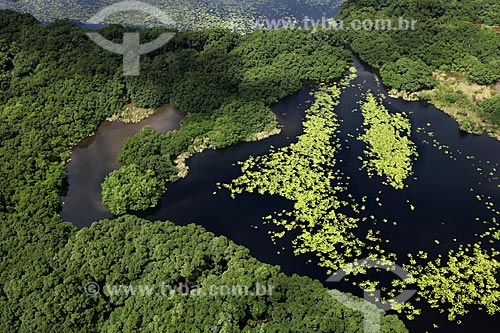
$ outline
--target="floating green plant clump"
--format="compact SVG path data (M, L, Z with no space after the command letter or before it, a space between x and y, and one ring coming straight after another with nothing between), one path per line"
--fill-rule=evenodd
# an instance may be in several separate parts
M361 256L366 248L376 250L379 257L383 257L378 245L373 245L379 242L378 233L370 230L365 237L360 237L353 232L360 222L367 221L358 216L359 209L358 205L338 199L338 193L346 190L347 184L338 170L335 155L341 147L337 134L339 123L334 108L339 102L341 90L337 85L321 85L318 91L314 93L315 102L306 112L306 119L304 123L304 133L298 137L298 142L263 156L251 157L240 165L243 175L233 180L231 184L224 185L231 191L233 197L245 191L281 196L294 202L294 210L278 212L265 218L286 231L272 233L274 239L283 237L287 231L300 230L294 242L295 254L312 253L317 255L322 266L335 270L345 265L352 258ZM341 87L346 87L356 74L352 73L340 83Z
M408 119L402 114L390 114L388 110L383 106L381 102L378 102L373 94L369 93L366 96L366 101L362 103L361 108L364 120L365 133L359 136L358 140L362 141L368 146L364 152L369 159L363 161L363 167L367 169L369 177L373 177L376 174L387 179L383 183L389 185L397 189L403 189L405 180L413 174L412 167L412 159L418 156L415 143L411 141L409 137L411 133L411 125Z
M494 249L482 247L481 243L460 245L444 254L432 258L424 251L408 255L408 259L401 262L396 255L382 247L389 241L382 238L380 231L366 224L376 222L375 216L366 211L366 197L360 198L359 203L347 192L348 178L341 170L337 156L342 147L339 133L341 122L334 108L339 104L343 88L349 86L354 73L338 84L332 85L322 84L314 94L314 104L307 110L304 124L304 133L297 138L297 142L286 147L272 150L269 154L252 158L240 163L242 175L224 186L231 191L232 196L246 192L281 196L293 202L293 209L279 211L263 218L280 228L276 231L269 231L274 241L292 233L296 235L292 242L296 254L313 254L317 256L320 266L327 267L329 272L348 267L358 258L371 258L398 262L414 278L404 281L395 279L391 289L381 288L388 297L394 297L406 289L416 289L417 293L414 299L402 305L394 304L396 310L407 315L410 320L421 314L422 310L413 302L423 300L432 308L436 308L450 320L457 322L473 308L492 314L500 311L500 285L497 278L500 267L500 252ZM418 156L415 143L410 140L411 124L403 114L391 114L373 94L367 93L361 106L365 130L357 139L366 144L365 153L369 158L363 164L371 176L378 175L385 178L383 183L399 190L405 190L405 180L413 174L412 162ZM498 241L500 233L495 226L480 238L489 238L490 245ZM373 289L377 282L368 280L361 283L352 282L368 289ZM455 157L448 146L439 145L436 149L443 150L451 158ZM494 213L493 204L488 202L488 206ZM381 206L381 200L378 196L375 200ZM408 202L412 212L416 208ZM441 242L436 239L435 244L440 247ZM492 197L479 197L487 201Z
M460 323L459 317L463 317L470 311L470 307L475 306L491 315L500 311L500 285L497 278L500 267L499 257L500 252L492 248L488 250L482 247L480 242L475 244L459 245L457 250L450 250L447 256L440 255L434 260L419 264L418 259L408 254L410 263L403 265L404 269L413 275L418 297L426 300L430 307L438 309L440 313L446 313L449 320ZM396 310L407 313L410 319L419 312L408 303ZM410 289L412 286L405 285L406 281L396 280L392 284ZM419 259L426 259L425 256Z

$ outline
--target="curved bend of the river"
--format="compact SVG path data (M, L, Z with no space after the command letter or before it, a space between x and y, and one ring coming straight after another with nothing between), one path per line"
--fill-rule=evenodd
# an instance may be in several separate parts
M397 233L387 225L377 225L390 241L388 250L396 252L399 258L405 258L407 253L425 249L432 255L443 253L456 246L454 238L463 243L479 241L475 234L483 232L488 226L476 221L489 219L492 215L476 197L477 193L491 197L490 202L500 203L499 174L494 169L500 170L500 142L485 135L476 136L461 134L455 121L425 102L407 102L401 99L385 98L384 103L390 112L407 112L414 130L412 135L420 156L414 165L415 177L408 180L408 189L397 191L380 184L380 179L369 179L364 171L359 171L360 161L356 158L362 153L364 145L346 134L356 134L362 123L361 113L351 111L358 108L360 96L370 90L376 94L387 94L374 73L355 58L358 76L345 91L337 108L339 117L343 120L341 142L349 141L349 149L342 149L338 157L340 169L351 178L348 191L356 198L366 197L371 198L380 197L383 206L367 205L368 210L381 220L398 221ZM282 133L259 142L243 143L227 149L217 151L209 150L191 157L188 162L190 169L189 177L168 185L167 193L157 208L144 212L141 216L152 221L169 219L180 225L198 223L217 235L224 235L236 242L249 248L253 256L264 262L280 265L286 274L298 273L325 281L327 273L315 264L314 258L294 255L287 237L277 245L272 244L267 232L272 226L261 224L261 217L292 207L291 203L278 197L243 194L232 200L226 190L217 191L216 182L226 183L240 175L239 168L232 165L251 156L267 153L271 145L281 147L290 145L302 131L302 122L305 110L311 101L310 91L315 87L306 84L301 91L284 99L272 107L283 127ZM163 131L177 128L182 115L170 109L135 125L104 123L94 137L86 140L73 151L71 163L67 165L69 188L61 218L73 222L80 227L88 226L94 220L112 217L100 202L100 183L110 171L120 166L117 160L118 152L124 138L134 134L144 125L150 124ZM460 326L447 322L445 316L429 312L412 322L406 322L411 331L432 331L432 323L438 323L441 331L472 332L480 328L482 332L496 333L500 323L500 316L491 317L482 313L474 312L468 315ZM434 138L450 147L439 150L431 144ZM419 127L435 133L433 138L422 132L416 132ZM454 160L444 150L451 152L458 159ZM348 287L327 285L351 291ZM408 202L416 207L411 212ZM436 239L440 239L440 245L434 244ZM465 156L475 156L471 160ZM307 265L308 258L313 262Z

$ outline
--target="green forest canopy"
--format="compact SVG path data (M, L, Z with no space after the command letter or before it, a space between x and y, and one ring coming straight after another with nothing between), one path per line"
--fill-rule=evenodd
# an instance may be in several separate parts
M136 332L140 330L171 332L203 331L211 328L220 332L258 331L275 332L343 332L362 331L362 316L337 303L319 283L303 277L286 277L278 268L260 263L249 255L249 251L222 237L217 237L196 226L179 227L169 222L153 223L130 216L93 223L92 227L79 230L71 224L59 220L60 194L65 178L63 163L68 157L71 145L93 133L105 118L120 111L126 101L131 100L141 105L155 107L169 99L193 113L187 122L207 123L199 133L194 125L191 133L203 134L235 120L217 108L228 100L225 109L232 113L241 102L249 108L237 108L243 112L258 109L269 110L265 103L288 94L293 90L271 91L264 100L252 101L259 93L249 81L245 88L245 100L235 101L231 94L235 92L245 73L238 70L238 56L234 65L205 61L239 44L251 49L254 38L256 51L267 52L257 44L264 42L271 46L283 36L262 33L245 38L237 34L220 31L190 32L178 35L172 44L157 58L145 59L144 81L124 80L121 74L121 57L107 53L88 40L83 31L72 23L58 21L44 27L29 15L0 11L0 73L2 88L0 95L0 153L2 157L0 172L0 287L0 324L9 331L107 332ZM160 284L193 283L207 286L213 284L252 284L257 281L276 287L272 297L252 298L218 297L209 298L178 296L153 298L117 297L105 293L92 297L84 293L86 283L95 282L102 287L106 284ZM225 95L218 90L208 99L197 100L183 94L201 88L200 79L204 82L224 82ZM384 316L383 332L406 332L403 323L393 316ZM102 32L110 38L121 36L124 28L111 26ZM332 47L339 55L339 73L346 62L346 55L340 48ZM168 175L171 165L151 158L150 163L158 163ZM233 71L233 80L222 77L221 69ZM252 80L265 80L263 73L251 72ZM163 71L157 69L166 63L177 64ZM185 73L172 83L174 71ZM261 54L255 60L269 59L274 56ZM191 137L178 139L189 146ZM316 35L328 41L335 36ZM294 66L299 69L301 60L298 56ZM154 35L155 31L144 31L145 35ZM293 79L301 78L292 70ZM216 84L212 83L214 89L222 89ZM174 143L171 149L181 149ZM290 85L297 90L297 82Z
M465 73L471 81L481 84L492 84L500 79L500 36L498 32L486 26L500 26L500 6L497 0L473 0L469 1L451 0L352 0L344 2L338 18L345 20L344 26L356 19L387 19L396 20L400 17L417 20L416 30L378 30L344 31L345 37L355 52L365 61L376 68L385 67L384 83L393 88L412 91L432 86L432 70L436 69L451 70ZM402 60L410 73L414 71L421 74L421 79L415 82L415 75L406 75L395 81L393 75L401 71ZM418 82L418 87L411 86Z
M361 330L360 317L334 302L320 285L306 278L281 276L276 269L257 262L246 252L228 259L227 270L213 266L233 244L195 227L176 227L167 221L154 224L128 216L112 221L95 222L91 228L78 231L71 224L59 221L60 193L65 177L63 163L69 156L70 146L93 133L105 118L119 112L127 100L143 107L157 107L168 100L192 115L183 122L183 130L158 139L160 156L173 156L189 148L194 139L208 135L218 148L243 139L263 121L272 124L269 104L299 89L301 79L324 79L338 77L349 61L339 33L333 32L308 33L294 31L258 32L248 36L217 30L181 33L162 50L142 58L144 76L125 80L121 74L121 56L108 53L90 41L76 25L60 20L44 26L29 15L0 11L0 154L2 158L0 170L0 251L2 255L0 262L0 322L10 330L109 331L136 331L138 326L185 332L185 325L210 325L228 321L228 329L266 325L266 331L306 331L314 327L317 331L346 330L354 326ZM464 72L473 82L490 83L499 78L499 36L495 31L477 24L499 25L495 0L451 1L394 0L380 3L373 0L349 0L343 7L342 16L347 19L375 13L381 17L413 16L424 22L416 32L358 32L344 36L363 60L378 68L385 65L390 77L404 89L412 78L422 75L422 87L432 82L428 69L449 69ZM132 299L88 298L82 290L88 279L102 283L158 282L162 279L207 281L214 276L254 277L259 270L272 272L264 274L264 281L275 279L277 285L293 294L281 303L268 300L212 300L203 317L177 315L192 311L197 300L189 299L177 307L166 298L150 304ZM150 157L147 164L135 163L142 168L153 169L159 179L170 179L174 171L169 160ZM404 332L404 327L395 317L385 317L384 332ZM126 28L111 25L101 31L108 38L119 40ZM249 127L235 121L234 113L259 110L249 118ZM148 315L169 312L172 327ZM218 311L225 305L220 302L234 302L233 318ZM497 100L483 103L485 110L497 115ZM182 258L174 267L183 269L169 272L170 258L178 255ZM298 281L312 289L310 293L296 295ZM142 31L144 40L153 39L161 30ZM222 243L219 249L206 250L209 238ZM128 157L126 147L122 155L132 165L136 156L132 149ZM414 71L401 72L399 65L406 60ZM237 138L223 134L238 125ZM190 255L199 245L202 249L196 260Z

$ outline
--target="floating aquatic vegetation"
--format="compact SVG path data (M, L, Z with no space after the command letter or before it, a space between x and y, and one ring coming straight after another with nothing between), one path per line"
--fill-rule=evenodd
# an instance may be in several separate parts
M418 297L426 300L430 307L438 309L440 313L447 313L448 320L460 322L457 318L466 315L470 310L471 305L484 309L488 314L494 314L500 311L500 285L496 277L500 269L500 263L498 259L500 252L494 249L484 249L480 242L475 244L459 245L457 250L450 250L445 258L440 254L437 259L421 264L417 264L417 259L409 254L410 264L406 264L402 267L416 278L412 281L416 284ZM396 309L400 312L405 312L411 319L416 313L411 304L405 304ZM392 285L410 288L405 281L395 280Z
M364 119L365 132L357 138L368 146L364 152L368 159L363 159L363 168L366 168L370 177L376 175L387 178L383 183L391 186L397 189L403 189L406 178L413 174L412 167L412 160L418 156L416 146L409 137L411 133L411 125L408 119L402 114L390 114L388 110L377 100L373 94L369 93L366 96L366 101L361 104L361 109Z
M361 219L358 213L365 208L353 202L353 198L348 202L339 199L338 194L347 190L347 182L341 172L335 169L337 164L336 153L341 149L340 140L337 136L339 124L334 108L339 102L341 90L336 84L331 86L322 84L314 94L315 102L306 112L303 134L299 136L297 142L287 147L272 151L267 155L250 158L240 164L243 175L233 180L231 184L224 185L234 196L243 192L256 192L263 194L278 195L294 202L294 208L289 211L276 212L263 219L280 227L283 231L271 232L273 241L283 237L286 232L299 230L298 235L293 242L296 254L313 253L317 255L322 266L335 270L363 254L368 255L364 250L370 250L370 254L377 253L377 257L384 257L383 252L377 244L381 242L378 232L370 230L362 237L354 233L360 223L365 223L366 219ZM340 81L340 87L346 87L356 75L351 69L351 74ZM368 220L374 222L374 216ZM346 215L344 211L351 211Z
M318 258L320 265L332 272L341 267L347 267L357 259L365 257L397 261L396 254L387 252L381 246L389 241L381 239L380 230L361 231L360 227L375 223L375 216L366 211L366 206L372 199L364 196L358 202L347 192L348 178L338 168L339 161L336 157L342 146L338 134L340 123L334 110L339 101L342 89L350 84L350 78L346 78L338 85L331 86L323 85L314 94L315 102L306 112L303 134L297 138L297 142L287 147L272 150L269 154L252 158L240 163L243 175L224 185L234 196L243 192L277 195L293 201L293 209L280 211L264 217L264 224L272 224L279 227L279 231L268 231L273 240L277 241L293 231L295 238L292 243L296 254L314 253ZM460 245L446 254L433 257L423 250L410 254L402 267L415 278L407 281L394 280L391 288L381 288L389 297L393 297L405 289L417 289L416 301L425 300L431 308L437 308L451 320L457 322L473 307L485 309L490 314L500 311L500 286L496 278L500 268L499 251L482 247L482 243ZM411 127L407 118L400 114L392 115L379 103L370 93L361 107L367 128L361 137L367 142L370 158L379 162L365 165L374 172L380 169L388 184L399 189L404 189L404 180L412 174L412 158L417 156L415 145L409 138ZM497 220L493 216L490 229L480 236L483 242L496 243L500 238ZM422 313L422 309L416 308L411 300L395 309L411 319ZM491 196L477 196L491 212L496 212ZM377 282L366 280L356 284L370 291L378 286ZM436 141L432 143L444 152L452 150ZM434 238L435 247L440 248L446 243ZM383 196L376 196L373 200L380 206ZM397 163L382 163L386 159L399 159ZM407 199L410 212L416 207ZM446 154L452 159L463 153ZM382 143L393 148L388 150ZM384 223L391 223L385 218Z
M476 159L476 157L472 155L466 155L459 149L454 150L449 146L442 143L434 137L435 135L433 132L427 131L427 129L419 127L417 129L417 133L423 133L427 135L432 142L426 139L422 140L422 143L433 146L437 150L442 152L446 155L452 160L457 161L459 157L463 157L467 160L475 162L471 164L477 174L484 177L488 182L498 182L500 178L498 172L499 163L494 163L488 160L484 161ZM430 127L430 123L426 124ZM477 165L483 165L480 167Z
M250 32L256 29L261 21L266 25L272 25L266 21L267 17L282 18L281 26L290 23L302 24L296 16L303 17L292 10L299 2L303 10L321 11L324 16L335 15L342 1L332 0L300 0L287 2L260 0L216 0L212 1L196 0L148 0L147 2L163 11L176 22L175 27L181 30L214 29L226 29L246 33ZM67 18L84 22L88 20L91 16L107 6L120 2L120 0L103 0L81 1L57 0L19 0L13 7L17 10L30 13L42 21L49 21ZM127 24L152 27L159 23L153 18L141 13L134 13L130 11L110 16L110 23Z

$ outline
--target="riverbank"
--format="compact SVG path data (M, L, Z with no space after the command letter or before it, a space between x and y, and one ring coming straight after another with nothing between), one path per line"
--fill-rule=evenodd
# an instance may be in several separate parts
M101 184L109 173L122 167L119 158L119 153L125 139L135 135L145 126L150 126L156 131L164 134L179 129L180 123L186 116L181 111L167 104L156 110L154 114L137 123L124 123L120 121L103 121L92 136L87 137L72 147L69 161L65 166L68 186L61 196L62 205L61 216L64 221L78 221L82 220L91 221L113 217L101 203Z
M149 117L153 115L157 112L157 109L136 107L133 103L129 103L125 105L124 109L120 112L109 117L105 120L111 122L116 121L120 121L124 123L139 123Z
M206 137L196 143L186 151L179 155L174 159L174 166L179 170L175 181L186 177L189 173L189 168L186 161L196 153L201 153L207 149L216 149L210 143L210 139ZM271 130L263 131L252 134L250 138L242 142L253 142L260 141L281 133L281 128L277 127Z
M500 127L493 124L484 117L479 103L500 93L500 82L495 86L484 86L472 83L459 74L442 71L435 71L434 76L439 82L437 86L433 89L412 93L401 91L391 90L388 95L395 98L401 98L408 101L426 100L451 117L456 120L461 130L476 135L480 135L485 132L492 137L500 141Z

